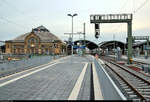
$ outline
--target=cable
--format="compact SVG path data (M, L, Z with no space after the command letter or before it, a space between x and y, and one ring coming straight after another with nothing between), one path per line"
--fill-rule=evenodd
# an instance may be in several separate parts
M2 0L4 4L5 2L6 5L10 5L8 6L14 9L20 13L20 14L24 14L24 13L16 8L17 7L11 4L5 0Z
M14 24L22 28L23 26L23 29L27 27L24 26L19 24L7 19L2 17L0 17L0 19L12 24Z
M144 5L150 0L145 0L137 9L133 10L132 14L133 13L134 14L139 11L143 6L144 8ZM126 5L128 0L126 0L126 1L122 7L120 8L122 8ZM121 24L119 25L118 26L116 29L113 30L116 31L117 30L119 26L121 26ZM133 23L133 22L132 21L132 23Z
M127 6L128 0L126 0L120 8L119 14L120 13L121 13L123 9L124 7L125 9L126 4ZM116 28L112 31L116 31L118 28L119 27L123 24L118 24L120 25L114 27Z
M137 9L133 11L134 14L139 11L143 6L144 8L144 5L150 0L145 0Z
M16 11L22 15L24 15L24 13L20 10L16 8L17 7L13 5L10 3L6 1L8 0L0 0L4 2L2 3L4 3L8 6L14 9L16 10L14 11ZM30 19L33 19L30 21L38 21L36 20L35 19L30 17ZM32 22L31 26L33 24Z
M129 0L126 0L120 9L119 13L120 12L121 12L126 5L127 5L128 1Z

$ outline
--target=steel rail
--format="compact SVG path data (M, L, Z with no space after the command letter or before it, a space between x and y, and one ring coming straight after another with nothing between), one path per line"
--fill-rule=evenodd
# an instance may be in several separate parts
M150 65L150 64L144 62L136 61L132 61L135 62L137 64L141 63L142 64L146 65ZM150 77L150 75L148 75L142 72L138 72L140 73L147 77ZM113 59L109 59L114 62L116 60ZM124 59L122 59L125 61L128 61ZM111 58L113 57L109 57L107 58ZM104 57L103 58L104 60Z
M109 62L119 67L129 73L138 78L146 83L148 83L150 86L150 82L144 79L133 73L126 69L122 66L113 62Z
M139 75L137 75L134 73L126 69L127 68L121 65L117 64L115 62L110 61L108 59L107 60L103 58L104 60L106 60L107 63L109 62L111 64L115 65L117 67L121 68L123 70L131 75L137 78L147 84L150 85L150 82L141 77ZM104 64L108 66L108 64ZM112 69L111 70L115 73L113 70L115 69L112 70ZM144 97L145 100L145 97L140 93ZM109 69L111 66L109 66ZM138 88L135 88L135 89L138 89ZM141 99L143 99L142 97ZM112 59L109 59L112 60ZM138 91L138 90L135 90ZM117 73L117 71L116 72ZM121 76L121 75L119 74ZM138 95L138 96L140 96ZM141 74L141 73L140 73ZM143 74L143 73L142 74ZM116 74L117 75L117 74ZM119 77L119 76L118 77ZM147 77L147 76L146 76ZM149 76L148 76L149 77ZM133 85L132 85L133 86ZM134 88L134 87L133 88ZM139 92L138 92L139 93ZM147 99L147 98L146 99Z
M143 95L139 93L136 89L137 88L135 88L124 78L118 73L114 70L111 68L111 66L106 63L104 64L111 69L118 77L119 75L120 80L121 79L133 90L136 94L138 96L142 99L140 100L146 100L143 96Z

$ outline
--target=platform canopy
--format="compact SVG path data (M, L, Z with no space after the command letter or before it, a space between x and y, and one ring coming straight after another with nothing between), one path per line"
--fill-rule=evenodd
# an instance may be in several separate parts
M94 48L98 48L98 45L95 43L91 41L87 40L85 40L86 47L90 49L91 50L96 49ZM73 44L77 45L77 43L81 43L84 44L84 40L78 40L73 42L75 43Z
M119 48L124 49L126 45L126 44L120 41L113 40L111 41L105 41L98 44L100 48L104 49L109 48L107 49L111 49L115 47L116 48L117 47L121 47Z

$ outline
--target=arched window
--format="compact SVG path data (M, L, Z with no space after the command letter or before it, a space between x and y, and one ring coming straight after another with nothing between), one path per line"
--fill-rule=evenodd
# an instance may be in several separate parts
M28 39L28 47L38 47L38 40L36 38L32 37Z
M36 38L32 37L28 40L28 43L37 43L38 42Z

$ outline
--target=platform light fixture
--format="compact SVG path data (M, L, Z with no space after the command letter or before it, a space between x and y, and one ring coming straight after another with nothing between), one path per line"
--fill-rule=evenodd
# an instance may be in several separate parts
M71 17L72 17L72 56L73 54L73 17L78 15L76 13L72 15L70 14L67 15Z

